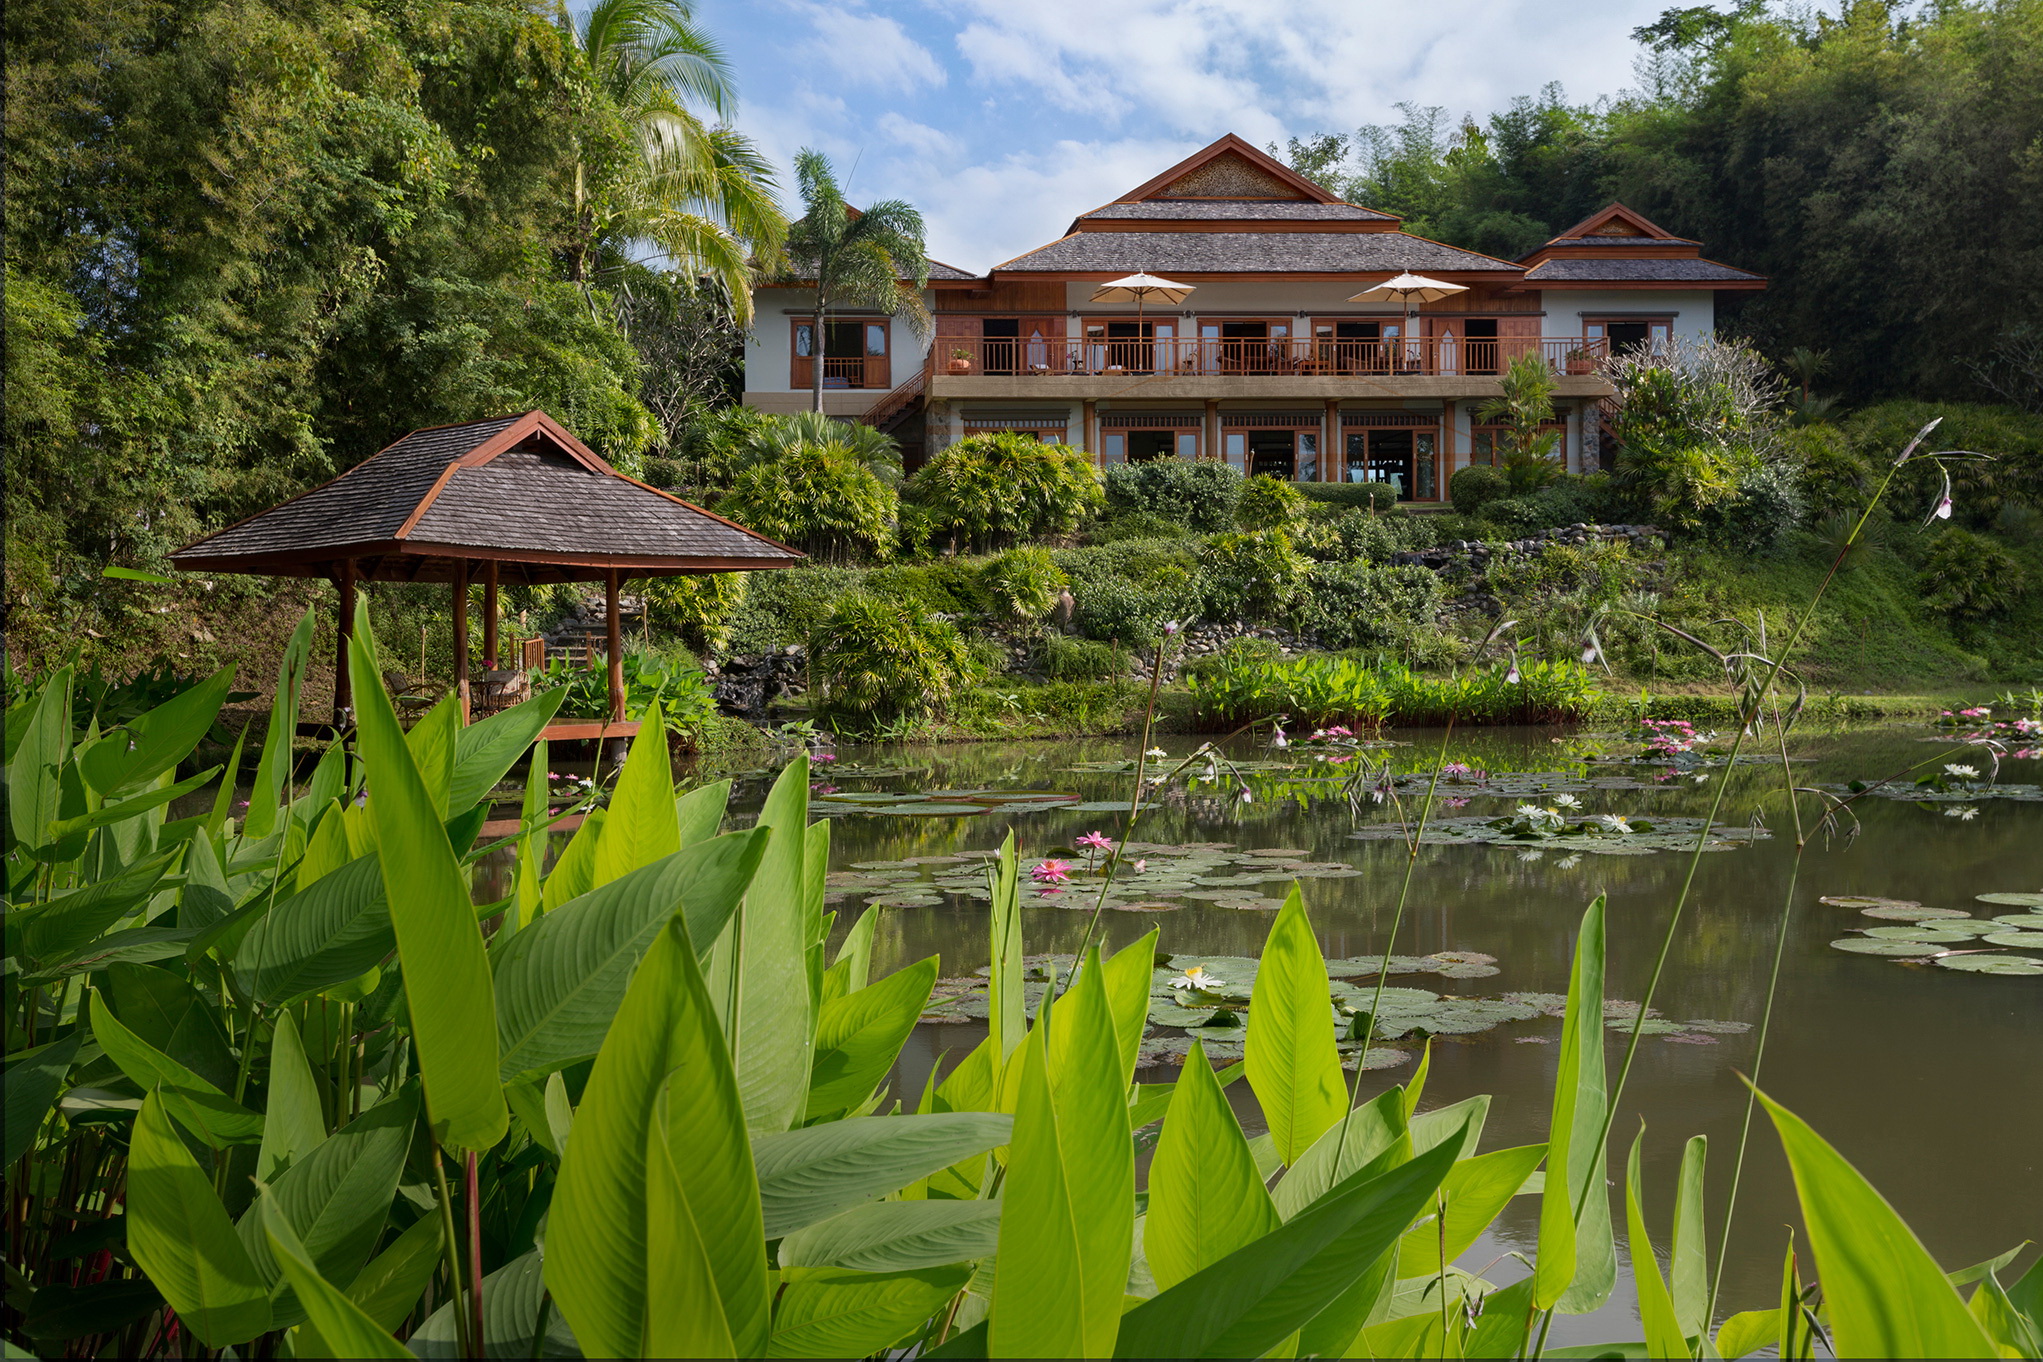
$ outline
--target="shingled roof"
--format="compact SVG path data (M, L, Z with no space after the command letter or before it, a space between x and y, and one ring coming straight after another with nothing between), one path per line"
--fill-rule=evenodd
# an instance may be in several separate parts
M1525 282L1540 284L1616 282L1626 283L1665 282L1670 284L1707 285L1763 284L1765 277L1708 260L1690 257L1547 259L1526 272Z
M1050 272L1121 272L1143 270L1170 275L1181 273L1309 273L1340 274L1408 271L1491 272L1516 278L1521 266L1399 232L1078 232L995 267L995 273Z
M532 413L414 431L337 478L172 554L172 563L182 570L326 577L345 559L355 559L361 579L449 582L458 560L495 561L504 582L600 580L612 569L637 577L792 566L801 553L619 473L545 413Z
M1397 221L1395 215L1348 203L1320 203L1283 200L1264 201L1244 200L1175 200L1160 199L1137 202L1115 202L1081 215L1079 221L1142 219L1165 220L1238 220L1350 221Z

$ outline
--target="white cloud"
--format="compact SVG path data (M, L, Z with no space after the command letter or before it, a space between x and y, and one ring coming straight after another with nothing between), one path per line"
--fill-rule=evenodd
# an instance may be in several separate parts
M891 142L923 155L937 157L955 157L964 151L963 144L955 137L938 129L906 117L896 111L889 110L877 122L877 130Z
M905 31L896 19L836 5L804 5L800 10L814 31L814 37L797 51L796 66L819 62L848 84L906 92L925 86L943 86L948 76L936 58Z

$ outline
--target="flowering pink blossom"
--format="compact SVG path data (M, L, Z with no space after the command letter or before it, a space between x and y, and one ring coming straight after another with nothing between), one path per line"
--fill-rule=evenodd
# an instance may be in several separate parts
M1042 884L1059 884L1069 881L1073 867L1068 863L1053 859L1047 859L1031 869L1031 875L1034 880Z
M1095 831L1081 836L1076 839L1076 845L1099 851L1110 851L1114 843L1101 832Z
M1146 870L1146 858L1136 860L1133 864L1133 871L1140 873Z

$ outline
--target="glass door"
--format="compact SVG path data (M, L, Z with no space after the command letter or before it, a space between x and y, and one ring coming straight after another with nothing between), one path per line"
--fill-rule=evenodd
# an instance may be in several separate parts
M1393 488L1399 501L1437 501L1440 497L1437 430L1405 427L1359 430L1350 429L1344 433L1344 472L1346 481L1385 483Z

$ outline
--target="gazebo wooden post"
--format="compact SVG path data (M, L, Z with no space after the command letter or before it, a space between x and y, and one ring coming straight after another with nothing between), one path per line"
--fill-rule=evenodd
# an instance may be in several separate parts
M352 707L352 691L349 652L355 625L356 597L356 560L350 557L339 560L335 575L338 598L334 693L334 722L337 727L347 725Z
M621 651L621 625L619 601L619 573L615 568L606 570L605 586L607 665L611 722L623 722L625 715L625 695Z
M499 568L497 560L491 559L485 563L483 641L484 663L487 669L495 670L499 668Z
M463 725L469 721L470 709L468 634L468 563L466 559L453 559L452 580L453 651L453 680Z

